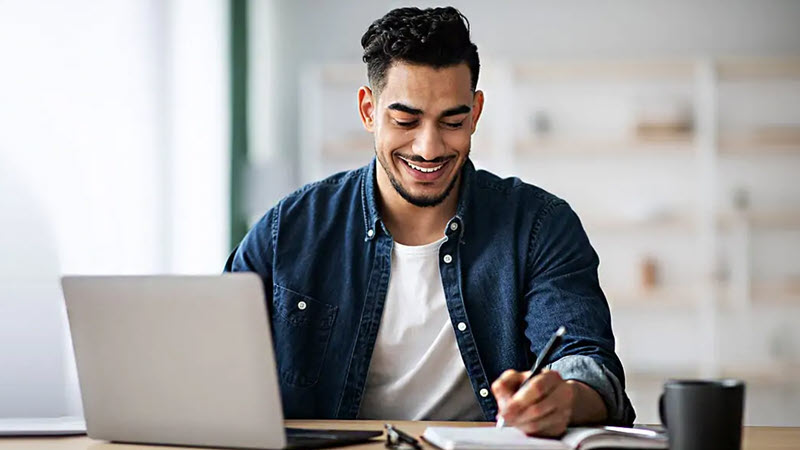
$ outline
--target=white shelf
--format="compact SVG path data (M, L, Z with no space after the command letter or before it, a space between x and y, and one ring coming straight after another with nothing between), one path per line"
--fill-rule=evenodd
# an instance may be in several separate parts
M674 136L667 138L642 139L638 138L611 140L586 140L544 139L530 138L520 139L515 142L515 155L524 158L570 156L627 156L636 157L665 156L692 156L695 152L691 136Z
M783 211L751 211L739 213L733 212L729 212L720 214L718 220L719 226L724 229L729 229L738 226L744 226L754 228L793 229L800 230L800 210L787 210Z
M697 224L695 219L691 216L687 214L681 215L673 215L665 217L639 220L620 218L615 218L583 217L582 222L587 231L590 235L597 232L608 233L632 233L655 232L670 232L693 233L697 230Z
M674 286L657 286L649 289L643 288L635 290L613 289L604 289L612 313L616 310L663 310L692 311L697 308L697 300L700 294L697 289Z
M637 80L679 80L692 81L694 66L693 61L681 60L579 60L571 61L550 61L528 62L515 64L513 74L516 79L523 81L563 81L600 80L626 81Z
M800 57L794 56L782 58L759 59L745 58L733 58L721 59L718 63L718 76L721 81L781 80L792 79L800 79Z
M766 127L746 133L723 133L720 137L720 153L724 155L800 155L800 127Z
M751 285L751 296L753 305L800 305L800 278L792 279L791 278L777 281L754 281Z
M787 362L775 362L766 364L747 365L743 364L735 365L725 364L720 367L719 374L714 378L732 378L744 380L748 385L761 387L776 386L797 386L797 381L800 377L800 364ZM654 384L660 385L669 379L694 379L704 377L693 365L686 365L682 367L674 367L626 366L626 382L631 385Z

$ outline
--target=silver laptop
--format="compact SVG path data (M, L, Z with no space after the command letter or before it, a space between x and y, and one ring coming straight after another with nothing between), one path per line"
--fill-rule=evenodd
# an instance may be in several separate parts
M96 439L125 442L251 448L274 448L340 445L364 440L382 434L378 432L355 432L291 430L288 440L284 424L269 324L261 279L256 274L239 273L214 276L66 277L62 281L78 371L88 435Z

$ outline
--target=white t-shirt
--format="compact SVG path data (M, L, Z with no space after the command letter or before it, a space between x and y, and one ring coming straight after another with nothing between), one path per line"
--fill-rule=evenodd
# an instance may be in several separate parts
M483 414L469 380L456 340L455 333L450 320L439 270L439 248L444 239L421 246L410 246L394 243L392 252L391 273L384 309L371 361L359 415L363 419L400 420L484 420Z

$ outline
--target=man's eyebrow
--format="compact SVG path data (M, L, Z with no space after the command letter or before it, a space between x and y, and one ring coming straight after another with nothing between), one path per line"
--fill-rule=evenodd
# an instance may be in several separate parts
M441 115L441 117L446 117L463 114L469 113L472 109L466 105L461 105L456 107L445 110Z
M391 104L386 108L391 110L395 110L413 115L423 115L423 110L419 109L408 106L401 103L396 102Z

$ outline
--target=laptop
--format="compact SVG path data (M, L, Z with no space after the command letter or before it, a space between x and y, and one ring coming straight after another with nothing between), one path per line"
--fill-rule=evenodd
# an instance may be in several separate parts
M334 446L362 442L381 435L381 431L316 430L285 429L271 336L262 281L253 272L210 276L64 276L62 281L76 361L88 436L95 439L121 442L247 448L301 448Z

